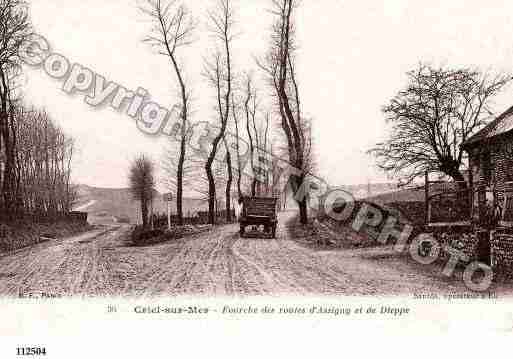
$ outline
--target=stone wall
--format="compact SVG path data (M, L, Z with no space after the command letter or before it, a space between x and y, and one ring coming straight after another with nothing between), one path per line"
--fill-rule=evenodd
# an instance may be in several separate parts
M73 211L75 212L70 212L67 216L67 220L71 221L72 222L76 222L84 224L84 225L87 224L88 217L88 213L87 212L83 212Z
M450 258L450 253L448 249L453 248L462 252L467 256L467 262L472 262L480 259L479 245L479 238L478 234L474 233L471 228L451 228L445 227L441 230L433 232L435 238L442 248L441 255L444 258Z
M497 275L502 276L509 278L513 278L513 235L509 234L498 234L500 233L492 235L491 243L491 249L492 267Z

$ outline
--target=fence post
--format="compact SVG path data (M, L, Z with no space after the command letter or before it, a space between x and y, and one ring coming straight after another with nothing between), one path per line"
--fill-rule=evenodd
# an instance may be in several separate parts
M474 217L474 181L473 176L472 161L473 160L469 159L469 179L468 177L469 185L469 196L470 216L471 222L473 221Z
M429 193L429 172L427 171L425 171L425 219L426 225L429 224L430 220L430 212Z
M171 230L171 201L167 201L167 214L168 226L168 230Z

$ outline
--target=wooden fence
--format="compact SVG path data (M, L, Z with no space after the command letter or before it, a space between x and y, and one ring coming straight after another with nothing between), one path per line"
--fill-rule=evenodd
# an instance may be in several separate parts
M200 211L196 213L196 216L185 216L183 219L183 223L187 225L200 225L208 223L208 211ZM167 226L168 220L167 214L158 214L154 215L153 222L155 227L163 227ZM216 218L216 222L220 223L224 223L226 219L226 211L222 210L217 212ZM172 215L170 219L171 219L171 224L174 225L178 224L178 215ZM235 212L236 211L232 210L232 218L235 222Z

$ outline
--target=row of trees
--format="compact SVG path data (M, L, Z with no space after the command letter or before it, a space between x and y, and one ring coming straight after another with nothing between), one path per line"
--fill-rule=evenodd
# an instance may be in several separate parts
M179 84L180 91L182 128L179 148L173 147L166 153L164 164L168 184L177 194L177 214L182 219L182 199L184 186L192 186L209 200L210 223L215 222L214 211L218 196L223 196L229 209L232 196L276 195L276 189L285 185L275 181L280 177L279 168L273 160L271 169L262 175L258 166L259 158L270 153L287 159L292 166L300 170L299 175L292 175L287 181L295 194L302 186L306 175L314 171L311 130L312 121L304 116L296 67L297 44L295 20L299 0L269 0L271 5L269 13L273 18L267 54L256 60L255 69L234 69L232 45L235 40L236 13L231 0L217 0L217 7L208 13L208 28L215 41L215 51L206 58L203 74L211 86L215 105L212 117L217 127L205 163L193 153L187 154L187 125L191 115L190 97L192 84L184 81L185 67L179 56L185 47L192 45L196 29L196 23L191 12L177 0L148 0L144 11L153 20L154 28L146 40L158 49L159 53L168 57ZM408 84L382 108L391 130L388 138L369 151L377 160L378 166L393 177L399 177L403 185L411 183L428 171L435 171L465 186L463 172L464 154L462 144L493 118L493 100L512 79L510 74L493 75L469 68L437 67L421 63L417 68L407 73ZM249 144L250 166L254 175L247 177L242 174L241 142ZM254 77L255 71L263 77L271 96L263 100ZM307 222L307 196L297 199L302 224ZM235 133L237 139L235 151L227 146L226 133Z
M74 140L63 132L49 116L45 111L33 110L28 110L22 107L18 107L15 118L15 131L17 135L16 150L16 183L15 190L18 198L17 209L39 217L52 217L71 211L77 197L76 188L71 183L71 169L73 157L75 150Z
M213 117L218 131L214 136L204 167L196 158L189 161L186 152L187 122L190 117L190 86L183 82L184 67L178 65L177 51L185 46L191 45L196 26L191 13L185 6L174 1L148 0L150 13L158 31L153 33L148 40L170 58L181 88L183 133L177 162L174 158L174 147L166 156L165 167L177 194L177 213L181 219L181 197L183 192L184 178L189 177L198 191L205 194L209 202L210 221L214 222L214 208L218 194L223 193L228 209L233 196L275 194L276 167L262 176L245 177L241 172L241 156L239 138L249 144L250 165L254 174L259 174L258 159L268 153L284 157L302 174L290 176L289 183L295 194L301 187L307 174L313 172L311 121L303 113L296 63L297 46L295 16L298 6L298 0L271 0L270 14L274 18L269 39L269 48L265 56L256 60L256 68L265 81L271 97L262 101L253 70L235 71L232 57L236 18L232 0L219 0L216 8L208 13L208 26L216 42L216 51L207 58L203 72L213 91L215 102ZM382 109L386 119L391 126L390 136L383 142L376 145L370 152L377 159L379 167L393 176L401 178L401 184L409 184L427 171L436 171L465 186L463 172L464 152L461 145L493 118L493 99L511 81L511 74L493 75L469 68L436 67L422 63L417 68L407 73L409 83ZM307 196L298 199L301 222L307 223ZM236 134L237 142L235 152L226 148L226 132ZM225 168L219 165L218 156L225 160ZM207 186L197 185L198 179ZM231 190L235 181L236 191Z
M28 108L21 103L20 78L22 74L22 59L20 54L21 46L33 34L28 12L28 4L22 0L0 0L0 180L0 220L8 220L23 214L34 215L38 217L55 217L58 213L70 211L76 196L75 190L70 183L71 164L74 150L73 140L64 134L45 112Z
M209 223L215 223L215 208L219 197L224 197L226 209L230 209L234 195L239 199L245 195L276 195L283 183L278 183L279 167L269 154L287 158L292 166L302 171L301 175L293 176L289 181L295 192L300 188L308 171L312 170L312 159L311 122L303 116L295 63L296 45L294 18L297 8L297 0L271 0L271 15L274 19L271 31L268 54L255 62L255 67L265 80L272 95L268 100L261 97L254 78L255 69L234 69L233 44L235 40L237 19L233 0L216 0L216 6L207 13L207 28L214 41L214 51L205 58L203 75L212 90L214 102L212 116L215 132L208 146L206 158L197 157L195 153L189 153L186 145L191 115L191 83L187 83L183 55L185 48L192 45L198 25L191 12L184 4L174 0L148 0L141 10L152 22L152 29L145 41L155 48L157 53L168 58L171 71L178 83L178 96L181 106L181 128L178 145L171 145L164 157L163 164L167 177L165 182L176 194L177 213L179 222L183 222L183 195L185 186L205 195L209 208ZM243 143L249 145L249 156L252 175L244 175ZM307 208L306 197L298 201L302 224L307 222ZM258 163L270 159L270 170L263 171ZM234 149L229 139L229 134L235 134L236 141ZM228 222L232 213L226 210Z
M7 217L16 209L17 198L16 183L16 147L15 107L13 103L16 87L16 80L21 70L21 61L19 52L21 45L31 33L31 26L26 5L23 1L15 0L0 0L0 7L0 160L2 164L1 203L0 210L2 218Z

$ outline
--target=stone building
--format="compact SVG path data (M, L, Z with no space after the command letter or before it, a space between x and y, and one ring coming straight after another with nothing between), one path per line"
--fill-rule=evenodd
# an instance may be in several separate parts
M491 206L496 210L500 211L505 215L509 215L504 209L504 196L513 190L513 106L489 124L466 141L463 145L463 149L468 153L469 163L469 183L474 193L474 218L478 218L483 213L485 202L491 202Z
M482 224L493 215L495 221L489 236L492 266L496 272L504 272L510 275L513 274L513 106L489 124L470 138L462 145L469 157L469 183L472 194L472 215L474 222Z

